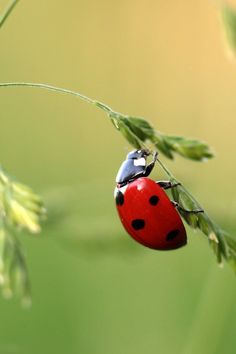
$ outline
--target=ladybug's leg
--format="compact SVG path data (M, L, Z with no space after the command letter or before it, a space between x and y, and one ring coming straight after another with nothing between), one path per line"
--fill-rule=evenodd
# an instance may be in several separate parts
M166 190L167 189L173 188L178 186L182 184L178 182L179 183L173 183L169 181L157 181L156 183L162 188Z
M154 167L157 159L158 154L159 153L155 152L153 157L153 161L147 165L144 172L143 171L143 176L145 177L149 176L149 175Z
M179 205L180 204L174 201L171 201L172 204L178 209L183 212L189 213L193 213L194 214L203 212L205 211L201 209L191 210L187 210L181 206Z

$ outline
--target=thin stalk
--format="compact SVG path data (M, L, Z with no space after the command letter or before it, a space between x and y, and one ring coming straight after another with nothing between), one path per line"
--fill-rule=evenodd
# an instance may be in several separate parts
M157 161L161 167L170 178L174 178L174 177L164 164L158 159L157 160Z
M75 96L81 99L102 109L108 113L115 113L112 109L105 104L96 100L90 98L84 95L72 90L54 86L52 85L40 83L19 82L7 82L5 83L0 83L0 87L27 87L43 89L50 91L52 91L71 95Z
M110 118L113 118L119 120L120 117L124 117L124 115L119 113L115 111L105 104L96 100L90 98L84 95L79 93L79 92L47 84L41 83L16 82L8 82L4 83L0 83L0 88L3 87L26 87L43 89L56 92L75 96L90 104L92 104L106 112ZM144 142L142 141L129 129L130 134L134 136L136 138L135 139L139 140L140 144L143 148L148 149Z
M0 15L0 28L1 28L10 14L19 0L13 0L9 2L2 15Z

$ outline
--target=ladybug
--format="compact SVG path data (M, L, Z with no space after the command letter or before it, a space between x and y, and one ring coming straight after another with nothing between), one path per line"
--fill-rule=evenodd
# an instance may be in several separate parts
M202 210L194 210L192 211L183 209L178 203L171 201L165 191L167 189L176 187L180 183L174 184L169 181L157 181L147 178L151 172L156 162L158 153L155 151L152 162L147 165L147 158L151 153L147 150L143 149L131 151L128 155L126 159L122 164L118 172L116 179L115 200L118 213L123 226L133 239L147 247L158 250L170 250L179 248L187 244L187 239L186 231L181 218L176 208L185 212L194 213L202 212Z

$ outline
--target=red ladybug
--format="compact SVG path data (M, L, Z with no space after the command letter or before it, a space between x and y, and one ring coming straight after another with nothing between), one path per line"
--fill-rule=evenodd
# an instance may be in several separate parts
M156 182L146 177L151 173L157 158L157 153L154 154L153 161L147 165L147 158L150 153L146 150L136 150L129 153L126 160L122 164L119 170L116 178L117 186L115 190L115 197L117 209L122 223L127 232L138 242L147 247L159 250L168 250L180 248L187 243L186 231L180 216L175 207L183 210L176 202L172 202L164 191L166 189L175 187L179 184L173 184L168 181L158 181ZM202 210L197 210L191 211L185 210L187 212L202 212Z

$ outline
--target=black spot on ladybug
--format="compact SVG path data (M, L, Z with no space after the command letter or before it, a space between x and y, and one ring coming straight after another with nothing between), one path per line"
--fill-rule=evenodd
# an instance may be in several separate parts
M132 226L135 230L139 230L143 229L145 225L145 221L142 219L135 219L133 220L132 221Z
M175 229L171 231L167 234L166 239L166 241L171 241L175 239L178 235L179 234L179 230L177 229Z
M159 200L159 197L155 195L151 196L149 199L149 203L154 206L158 204Z
M116 195L116 204L122 206L124 203L124 197L123 193L119 190Z

